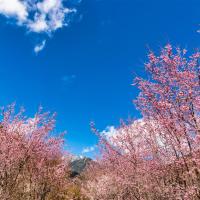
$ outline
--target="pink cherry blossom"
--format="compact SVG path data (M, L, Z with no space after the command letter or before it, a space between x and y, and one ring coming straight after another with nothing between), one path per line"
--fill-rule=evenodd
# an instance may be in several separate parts
M87 174L88 180L85 186L88 195L91 199L136 200L195 200L200 199L200 97L200 77L199 65L200 53L198 52L189 57L185 49L174 48L169 44L161 50L161 55L157 56L151 51L148 57L149 62L145 64L147 72L150 74L150 78L146 80L142 78L136 78L134 83L140 90L138 97L134 102L143 115L142 119L129 122L128 124L123 123L119 128L116 128L115 134L108 138L103 135L93 127L93 130L99 138L99 147L101 155L97 162L90 167Z

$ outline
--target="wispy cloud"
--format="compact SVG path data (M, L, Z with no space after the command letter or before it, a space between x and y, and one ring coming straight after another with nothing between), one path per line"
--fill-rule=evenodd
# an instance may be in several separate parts
M83 154L85 154L90 153L95 151L96 147L96 145L92 146L83 148L82 153Z
M75 8L70 8L65 6L64 1L66 0L0 0L0 14L4 16L9 20L10 19L14 19L17 26L21 26L25 27L28 31L29 32L40 34L44 34L48 36L51 36L53 32L68 25L70 21L71 17L73 13L77 13ZM36 50L39 49L39 51L34 51L37 53L43 49L44 48L40 48L36 47L39 45L35 45Z
M74 75L64 75L61 79L61 81L65 84L71 83L75 78L76 80L76 75L72 74Z
M44 49L44 48L46 44L46 40L43 40L42 43L38 44L34 47L34 52L37 54Z

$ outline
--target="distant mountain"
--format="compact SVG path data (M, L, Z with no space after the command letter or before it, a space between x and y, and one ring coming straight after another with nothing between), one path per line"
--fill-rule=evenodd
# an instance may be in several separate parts
M82 158L79 157L75 159L71 162L70 166L71 168L71 176L72 178L78 176L76 175L80 175L85 169L87 165L91 162L92 162L92 159L86 157Z

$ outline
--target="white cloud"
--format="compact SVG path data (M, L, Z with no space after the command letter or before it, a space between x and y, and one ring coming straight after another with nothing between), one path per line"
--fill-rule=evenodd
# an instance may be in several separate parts
M147 148L149 143L151 140L152 142L152 136L154 140L153 140L155 143L153 144L158 146L157 147L161 148L165 148L166 146L166 139L164 136L163 129L156 121L150 120L138 119L127 125L119 128L118 129L113 126L109 126L104 130L101 133L107 140L109 143L117 147L126 153L127 153L131 152L133 148L137 147L138 151L143 150L145 149L141 148L141 144L146 145Z
M55 0L44 0L43 2L39 2L37 5L38 9L44 13L47 13L57 7L61 7L60 6L61 1L57 0L59 1Z
M117 129L113 126L107 126L106 129L101 132L102 135L103 133L104 137L105 135L107 139L108 137L108 139L116 135L117 133Z
M94 152L92 151L95 151L96 145L93 146L84 148L82 151L82 154Z
M46 21L46 16L44 15L35 15L34 19L35 17L34 21L29 22L28 26L30 31L38 33L47 31L49 27L48 26L47 22Z
M42 43L38 44L34 47L34 51L36 54L43 50L46 44L46 40L43 40Z
M44 0L42 1L37 3L36 5L34 19L27 24L27 25L30 30L30 31L38 33L42 32L46 32L50 33L58 29L68 25L66 20L66 16L76 11L75 9L70 9L64 6L63 4L63 0Z
M71 13L76 12L76 10L65 7L63 3L64 0L45 0L41 1L37 0L0 0L0 14L1 14L9 18L15 18L17 21L17 25L22 25L26 27L29 31L37 33L46 32L50 33L62 27L67 25L67 22L66 17Z
M11 18L16 20L16 25L25 27L29 32L36 33L40 34L40 33L44 34L44 33L48 36L52 35L52 33L61 28L68 25L70 18L71 14L75 13L77 9L70 8L65 6L64 3L65 0L0 0L0 15L2 15L9 19ZM37 48L35 49L39 49L41 48Z
M7 17L12 17L16 18L19 22L27 21L26 20L28 16L28 12L26 3L19 0L0 0L0 13L6 16Z

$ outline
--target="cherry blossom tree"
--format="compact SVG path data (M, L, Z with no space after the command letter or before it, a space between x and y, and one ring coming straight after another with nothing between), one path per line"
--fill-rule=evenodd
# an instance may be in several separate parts
M200 148L200 127L199 123L200 119L200 53L197 52L191 56L187 56L187 51L179 48L173 49L171 45L167 45L161 50L161 54L157 56L152 52L149 53L149 61L145 65L148 75L148 79L136 78L134 82L140 89L140 93L138 97L134 102L143 115L143 119L130 122L127 124L123 123L116 131L116 134L109 137L101 134L93 127L93 131L99 136L99 145L101 157L95 165L91 166L89 171L94 173L88 173L88 179L87 183L88 195L93 199L118 199L116 200L128 199L132 200L137 199L141 200L156 199L174 199L195 200L200 198Z
M69 184L68 174L69 168L69 162L70 156L62 150L63 139L61 135L57 137L52 137L51 134L54 128L55 120L54 114L52 117L49 113L43 113L40 111L32 118L27 118L23 116L23 110L17 114L14 113L14 106L9 106L8 110L3 108L0 126L0 198L7 200L27 199L31 200L62 199L67 199L67 188Z

